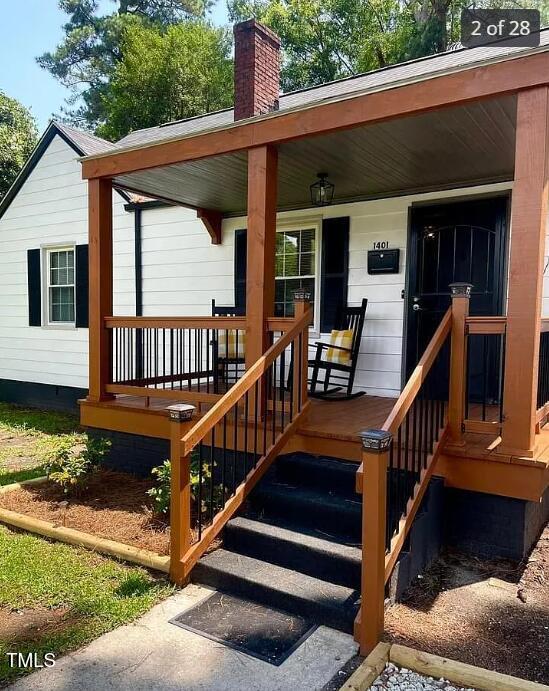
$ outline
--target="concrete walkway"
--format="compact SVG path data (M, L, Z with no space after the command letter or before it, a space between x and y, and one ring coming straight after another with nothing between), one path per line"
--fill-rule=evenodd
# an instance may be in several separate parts
M357 647L351 636L320 626L279 668L168 623L170 619L211 594L210 590L194 585L189 586L155 607L132 625L123 626L101 637L79 651L59 659L54 667L37 672L9 687L14 691L97 691L110 690L131 691L172 690L199 691L312 691L321 689L356 651Z

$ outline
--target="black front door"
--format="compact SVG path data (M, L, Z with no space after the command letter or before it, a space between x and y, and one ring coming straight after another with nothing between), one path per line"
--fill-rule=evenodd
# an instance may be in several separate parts
M504 263L508 198L499 196L463 202L414 207L411 214L410 263L409 287L407 297L407 324L406 369L408 377L417 363L451 302L449 284L455 282L468 282L473 284L470 311L471 315L497 315L502 313L504 290ZM470 352L470 361L475 362L474 352ZM470 349L476 346L471 342Z

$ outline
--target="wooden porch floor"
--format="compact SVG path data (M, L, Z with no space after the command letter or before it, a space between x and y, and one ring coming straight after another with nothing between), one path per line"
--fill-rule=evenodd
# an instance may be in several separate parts
M379 427L383 424L394 404L396 399L366 395L349 401L337 401L329 402L311 398L309 412L306 419L300 427L299 432L308 435L350 441L358 441L358 436L360 431L368 428ZM181 402L181 399L151 398L147 401L144 397L124 395L118 395L113 399L100 404L95 404L107 409L132 410L149 413L155 415L168 416L168 406ZM208 405L202 404L199 415L204 413L208 409Z

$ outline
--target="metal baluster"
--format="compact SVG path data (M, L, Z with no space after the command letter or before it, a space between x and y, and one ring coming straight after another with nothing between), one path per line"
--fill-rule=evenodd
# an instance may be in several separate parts
M210 504L210 522L213 522L214 514L214 494L215 472L215 425L211 432L211 441L210 464L210 496L209 500Z
M202 493L203 471L203 443L201 440L198 446L199 462L198 485L197 507L198 523L198 540L200 541L202 533Z

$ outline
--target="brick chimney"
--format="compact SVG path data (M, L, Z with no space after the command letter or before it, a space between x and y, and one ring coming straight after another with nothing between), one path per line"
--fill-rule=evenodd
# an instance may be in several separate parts
M280 39L273 31L253 19L234 25L235 50L234 73L235 96L234 117L235 121L278 110L278 103L280 87Z

